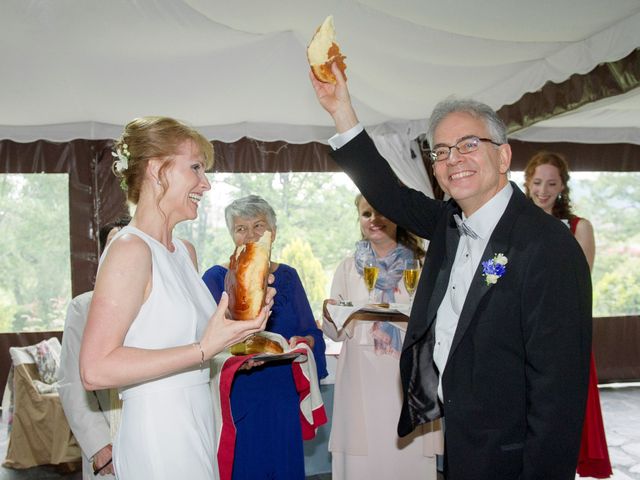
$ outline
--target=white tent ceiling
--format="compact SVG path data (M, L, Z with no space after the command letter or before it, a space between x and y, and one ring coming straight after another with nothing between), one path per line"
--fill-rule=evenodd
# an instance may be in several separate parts
M573 74L588 72L601 63L621 59L640 46L640 0L376 0L230 0L3 0L0 6L0 137L21 141L113 138L120 134L123 124L136 116L158 114L181 118L198 127L211 139L233 141L245 136L266 140L285 140L296 143L325 139L333 133L328 115L317 104L307 76L305 48L315 29L328 14L333 14L339 42L347 58L349 86L361 120L367 126L380 125L407 128L416 136L425 129L432 106L447 95L472 96L496 108L516 102L524 93L536 91L548 81L561 82ZM519 139L623 141L640 144L640 93L633 91L518 132Z

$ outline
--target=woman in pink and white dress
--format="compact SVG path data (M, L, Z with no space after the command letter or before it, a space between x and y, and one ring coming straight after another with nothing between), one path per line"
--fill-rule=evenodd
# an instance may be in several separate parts
M329 446L332 456L332 476L334 480L365 478L372 480L394 478L427 480L436 478L436 453L442 453L442 439L439 425L429 424L406 437L398 438L397 425L402 403L399 369L399 358L407 322L383 321L350 321L341 329L325 316L323 323L323 332L333 340L343 342L337 365L332 423ZM356 245L356 251L340 263L334 275L331 290L331 299L343 299L357 304L367 303L369 296L363 277L364 257L374 254L380 272L375 287L378 301L392 303L409 303L409 297L402 280L406 260L424 258L424 252L419 240L398 227L373 209L362 195L357 195L356 201L362 238Z

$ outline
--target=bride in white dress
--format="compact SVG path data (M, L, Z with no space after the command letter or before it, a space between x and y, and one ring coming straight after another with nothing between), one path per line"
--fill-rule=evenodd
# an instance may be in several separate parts
M114 463L117 478L125 480L146 478L174 480L178 478L213 479L217 474L216 470L213 409L209 386L209 359L226 347L265 327L274 292L270 288L267 305L256 320L239 322L225 318L228 298L223 294L218 308L198 274L195 250L189 243L172 237L173 227L181 221L196 218L198 205L204 193L211 188L204 171L213 161L212 146L204 137L190 127L167 117L146 117L130 122L115 147L114 171L122 180L129 202L138 205L130 225L119 232L102 256L80 355L80 371L85 388L92 390L119 387L123 401L121 422L114 444Z

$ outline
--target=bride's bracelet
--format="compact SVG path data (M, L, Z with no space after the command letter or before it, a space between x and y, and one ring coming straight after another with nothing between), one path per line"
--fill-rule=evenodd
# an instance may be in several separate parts
M200 343L201 342L195 342L191 345L198 348L200 352L201 356L200 365L199 363L199 368L202 369L203 367L205 357L204 352Z

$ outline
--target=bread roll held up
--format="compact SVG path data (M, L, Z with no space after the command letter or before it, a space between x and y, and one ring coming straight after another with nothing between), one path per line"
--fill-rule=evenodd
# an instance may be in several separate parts
M336 80L335 76L331 70L332 63L336 63L346 80L345 70L347 65L344 62L345 56L341 54L339 46L335 40L335 30L332 16L331 15L326 18L322 24L316 31L307 49L307 54L308 60L315 77L320 81L326 83L336 84Z
M251 242L237 247L230 259L229 269L225 277L225 290L229 297L229 309L234 320L250 320L256 318L264 304L270 267L270 259L272 235L270 231L265 231L261 238L256 242Z

